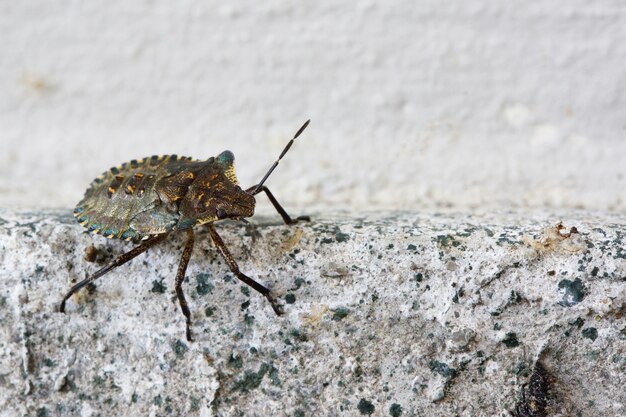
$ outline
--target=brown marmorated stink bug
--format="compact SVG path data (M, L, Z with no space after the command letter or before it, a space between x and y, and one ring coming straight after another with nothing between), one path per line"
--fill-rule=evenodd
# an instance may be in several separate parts
M78 221L91 232L110 238L116 238L141 243L92 275L73 286L64 297L59 308L60 312L65 312L65 303L73 294L115 268L129 261L165 239L171 232L186 231L187 238L176 276L175 289L182 312L186 319L186 339L191 342L191 314L182 289L182 285L194 242L193 226L205 224L215 245L232 272L239 279L265 297L277 315L283 314L281 308L272 296L269 289L241 272L235 260L214 227L214 222L225 219L241 220L254 214L255 204L255 195L264 192L287 225L310 220L308 216L302 216L292 219L278 202L264 183L299 136L309 124L309 119L296 133L258 184L244 190L238 184L234 168L234 156L232 152L225 151L204 161L174 155L154 156L128 162L107 171L93 181L74 210L74 214Z

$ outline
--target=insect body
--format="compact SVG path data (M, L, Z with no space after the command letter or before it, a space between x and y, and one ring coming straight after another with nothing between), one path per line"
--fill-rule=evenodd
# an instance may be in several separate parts
M175 288L181 309L186 319L186 339L191 341L191 315L181 286L194 244L193 226L206 224L213 242L231 270L239 279L264 296L270 303L276 314L280 315L282 311L267 288L241 272L236 262L215 229L213 222L224 219L234 219L241 220L254 214L256 193L264 192L287 225L309 220L308 216L302 216L292 219L281 206L264 183L297 138L308 125L308 120L297 132L259 183L245 190L239 187L234 168L234 155L229 150L203 161L172 155L151 157L132 161L110 169L94 180L75 209L74 214L78 221L91 232L110 238L117 238L140 243L135 248L117 258L111 263L72 287L64 297L60 305L60 311L64 313L66 301L76 292L113 269L127 262L163 240L172 232L185 231L187 238L177 273Z

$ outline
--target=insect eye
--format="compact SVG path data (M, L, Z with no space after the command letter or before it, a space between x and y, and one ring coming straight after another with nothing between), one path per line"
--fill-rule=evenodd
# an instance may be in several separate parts
M219 219L223 219L227 217L227 214L225 210L221 208L219 208L216 210L216 214L218 218Z

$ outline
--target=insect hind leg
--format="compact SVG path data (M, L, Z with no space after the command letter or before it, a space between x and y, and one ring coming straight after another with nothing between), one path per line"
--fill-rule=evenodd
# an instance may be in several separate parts
M187 239L178 269L175 288L177 296L182 312L186 319L186 337L187 341L192 342L191 331L190 329L191 325L191 313L184 295L182 288L182 284L184 280L186 270L192 253L194 242L194 234L191 228L187 230Z
M65 305L67 300L75 293L81 289L112 270L126 263L156 244L164 240L167 236L167 234L160 235L157 235L147 240L138 246L116 258L114 261L97 271L92 275L76 284L67 292L60 304L59 309L61 313L65 313Z
M277 316L283 315L283 310L272 296L270 290L253 279L242 273L232 255L217 232L212 224L209 224L208 230L216 247L226 262L230 269L237 277L240 280L264 296L269 302Z
M257 189L258 186L254 186L249 188L245 191L254 195L255 195L261 192L261 191L265 192L268 198L277 211L282 217L285 224L290 225L296 224L300 221L310 221L310 216L299 216L293 220L276 199L269 189L265 185Z

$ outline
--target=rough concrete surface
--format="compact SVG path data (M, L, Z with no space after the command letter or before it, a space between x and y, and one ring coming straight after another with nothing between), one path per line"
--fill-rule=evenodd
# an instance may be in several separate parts
M185 341L183 320L172 287L184 239L177 235L97 281L95 286L69 299L66 315L57 312L59 300L69 287L133 246L85 234L68 211L0 211L0 219L0 416L61 416L361 416L625 416L626 352L626 223L624 217L592 212L471 214L467 213L313 213L313 222L288 227L280 223L278 215L255 217L252 224L224 223L218 229L245 273L272 287L286 313L278 319L266 301L234 278L213 248L206 230L199 228L184 288L192 311L194 342Z

